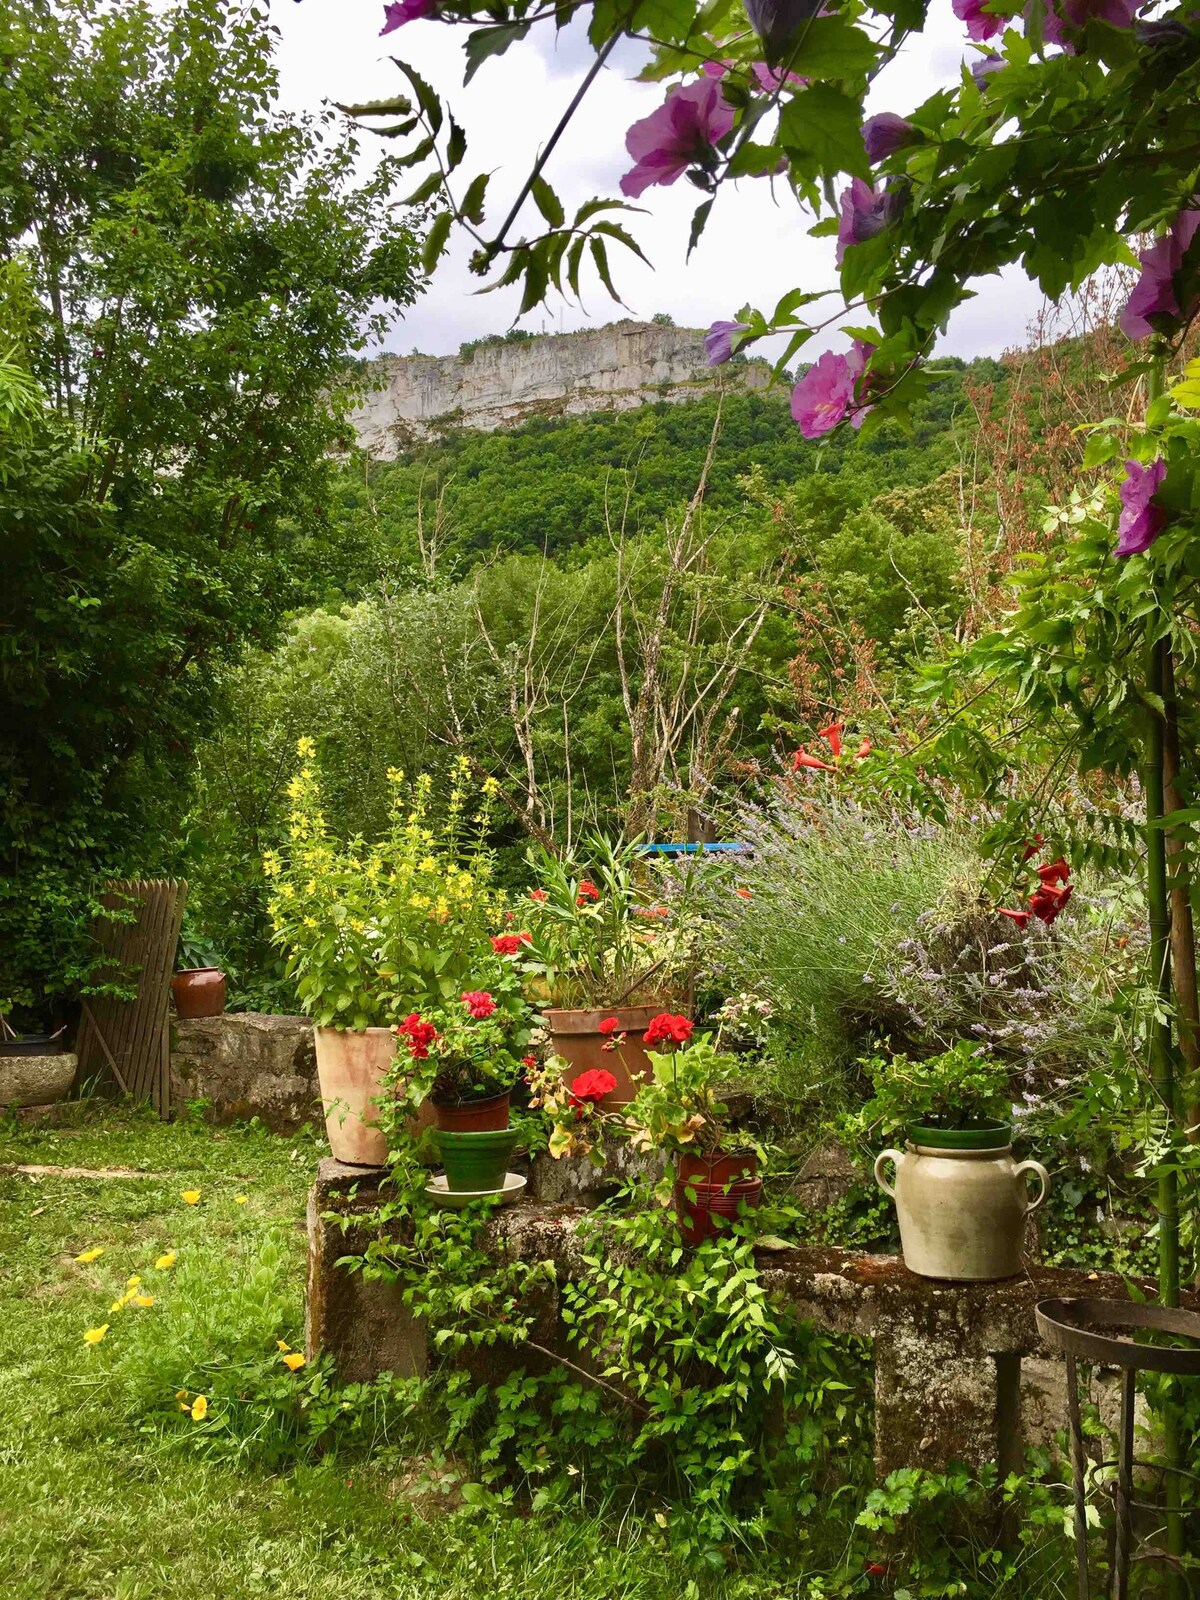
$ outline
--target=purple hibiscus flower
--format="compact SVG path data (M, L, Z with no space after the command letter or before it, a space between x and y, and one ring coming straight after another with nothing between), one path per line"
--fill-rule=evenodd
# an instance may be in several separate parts
M993 51L988 51L977 57L970 65L971 76L977 88L982 90L987 79L1006 65L1005 57Z
M1003 31L1008 21L1007 17L991 14L983 9L988 0L952 0L952 8L955 16L966 24L968 38L976 42L985 42Z
M863 179L855 178L842 193L836 259L840 267L847 247L864 242L880 234L894 216L897 208L897 197L886 187L878 191Z
M863 124L862 130L868 158L873 164L883 160L910 142L917 134L917 130L911 122L893 113L879 113Z
M804 438L811 440L819 437L836 427L855 406L855 388L874 347L856 340L849 354L826 352L794 386L791 402L791 413ZM851 418L853 427L860 427L870 407L859 406Z
M385 23L380 32L381 37L388 34L407 23L430 15L435 10L435 0L393 0L385 6Z
M1119 540L1116 549L1117 556L1127 556L1146 551L1156 540L1168 521L1168 514L1162 507L1154 504L1154 496L1166 476L1166 465L1161 457L1147 466L1132 460L1126 461L1127 476L1119 489L1121 511L1118 527Z
M1046 43L1058 46L1068 53L1075 53L1070 36L1094 19L1102 20L1117 28L1130 28L1141 0L1048 0L1043 20L1043 37Z
M628 129L625 144L636 165L621 178L620 189L629 198L638 198L649 186L671 184L732 129L734 110L724 99L719 81L707 77L685 86L672 86L663 105Z
M807 86L808 80L797 73L769 66L765 63L757 62L752 64L751 71L763 93L774 93L786 84L802 87Z
M717 320L712 324L705 338L705 346L708 365L714 366L728 362L733 354L732 339L734 335L746 330L749 325L733 322Z
M772 55L779 56L803 24L818 15L827 0L745 0L745 9L752 26Z
M1200 223L1200 209L1193 207L1180 211L1167 235L1155 240L1140 256L1142 272L1119 319L1121 328L1131 340L1139 340L1155 332L1169 332L1177 321L1190 319L1200 307L1200 294L1194 286L1190 287L1184 304L1180 303L1175 281L1184 265L1184 261Z

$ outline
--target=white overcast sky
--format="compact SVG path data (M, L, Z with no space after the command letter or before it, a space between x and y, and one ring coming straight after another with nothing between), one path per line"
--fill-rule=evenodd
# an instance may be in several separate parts
M282 35L278 52L283 104L292 110L315 109L325 99L350 103L403 93L404 82L388 56L405 57L446 97L470 138L463 182L483 167L491 169L490 217L497 220L501 201L510 201L592 57L584 39L573 30L557 38L548 24L535 25L530 38L484 65L466 90L462 86L464 29L419 20L382 39L383 0L272 0L271 14ZM773 198L768 180L746 180L723 189L705 235L690 261L685 260L689 222L700 192L682 178L674 186L648 189L642 201L648 214L626 219L654 266L654 271L614 246L614 276L627 308L618 307L592 277L582 305L553 301L521 322L530 332L567 330L666 311L681 325L704 327L748 302L768 312L789 288L824 289L835 286L834 241L807 237L808 220L783 191ZM569 209L591 195L617 196L620 176L632 164L623 147L626 128L662 102L664 86L632 81L641 61L631 45L624 58L601 74L547 167L547 175ZM403 353L453 354L463 341L511 327L520 299L515 289L480 296L467 266L468 240L458 236L444 257L429 290L391 331L385 347ZM933 0L928 28L877 83L869 109L904 112L957 74L964 52L964 30L946 0ZM1019 271L977 284L978 295L955 313L941 350L967 357L997 353L1020 342L1041 296ZM834 333L805 347L805 360L840 340ZM529 232L538 228L537 214L530 207Z

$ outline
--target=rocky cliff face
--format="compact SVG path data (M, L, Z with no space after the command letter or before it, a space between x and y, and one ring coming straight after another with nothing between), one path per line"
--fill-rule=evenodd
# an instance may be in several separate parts
M654 400L681 401L694 398L717 378L705 361L703 331L624 321L601 329L540 337L516 343L478 346L465 357L385 356L370 364L374 388L352 417L360 444L382 458L392 458L412 444L452 428L466 427L489 431L518 424L532 417L626 410ZM765 388L770 374L766 364L748 363L719 368L722 381L744 388Z

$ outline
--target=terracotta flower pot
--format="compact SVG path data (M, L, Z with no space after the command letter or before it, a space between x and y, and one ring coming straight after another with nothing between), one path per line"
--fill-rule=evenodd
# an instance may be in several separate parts
M674 1197L677 1222L685 1244L694 1247L726 1231L737 1218L741 1206L755 1209L761 1204L762 1180L756 1176L737 1178L724 1181L709 1181L696 1177L685 1177L678 1172L674 1185Z
M518 1137L518 1131L509 1129L466 1132L450 1132L440 1129L433 1134L444 1165L448 1191L452 1193L487 1194L501 1192L504 1187L508 1162Z
M358 1032L317 1026L314 1031L317 1071L327 1133L334 1158L350 1165L384 1166L389 1158L385 1137L378 1127L378 1102L396 1050L396 1039L390 1028L374 1027Z
M194 1019L216 1017L224 1013L226 994L226 976L220 968L206 967L179 971L172 977L170 985L177 1015L181 1019Z
M503 1131L509 1127L510 1113L510 1091L486 1097L478 1097L461 1101L440 1103L434 1099L433 1108L437 1129L448 1132L470 1132Z
M678 1159L676 1172L679 1179L697 1179L709 1184L724 1185L733 1181L756 1177L758 1168L758 1156L753 1150L740 1150L729 1152L718 1150L709 1153L697 1151L681 1154Z
M633 1100L641 1084L650 1080L654 1074L643 1041L649 1022L671 1006L666 1000L653 1004L592 1010L548 1009L543 1013L554 1053L569 1062L573 1077L586 1070L603 1070L617 1079L616 1088L599 1103L607 1110L626 1105ZM619 1031L627 1036L618 1049L603 1049L608 1037L599 1032L599 1022L615 1016Z

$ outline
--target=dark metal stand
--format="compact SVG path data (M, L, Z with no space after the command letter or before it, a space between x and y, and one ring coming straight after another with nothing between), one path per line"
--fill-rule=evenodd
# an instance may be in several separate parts
M1170 1563L1177 1593L1199 1594L1176 1558L1159 1548L1134 1551L1132 1515L1135 1508L1163 1512L1162 1506L1133 1498L1135 1382L1139 1371L1153 1371L1178 1376L1200 1376L1200 1314L1156 1305L1079 1298L1041 1301L1034 1312L1042 1342L1065 1356L1074 1498L1074 1524L1078 1569L1078 1600L1090 1600L1086 1516L1088 1492L1077 1373L1077 1361L1121 1370L1121 1410L1117 1459L1100 1463L1100 1467L1115 1468L1115 1477L1105 1486L1114 1502L1114 1527L1110 1543L1111 1600L1128 1600L1132 1560L1155 1560ZM1154 1469L1199 1481L1198 1475L1156 1465ZM1157 1336L1157 1343L1137 1342L1138 1337Z

